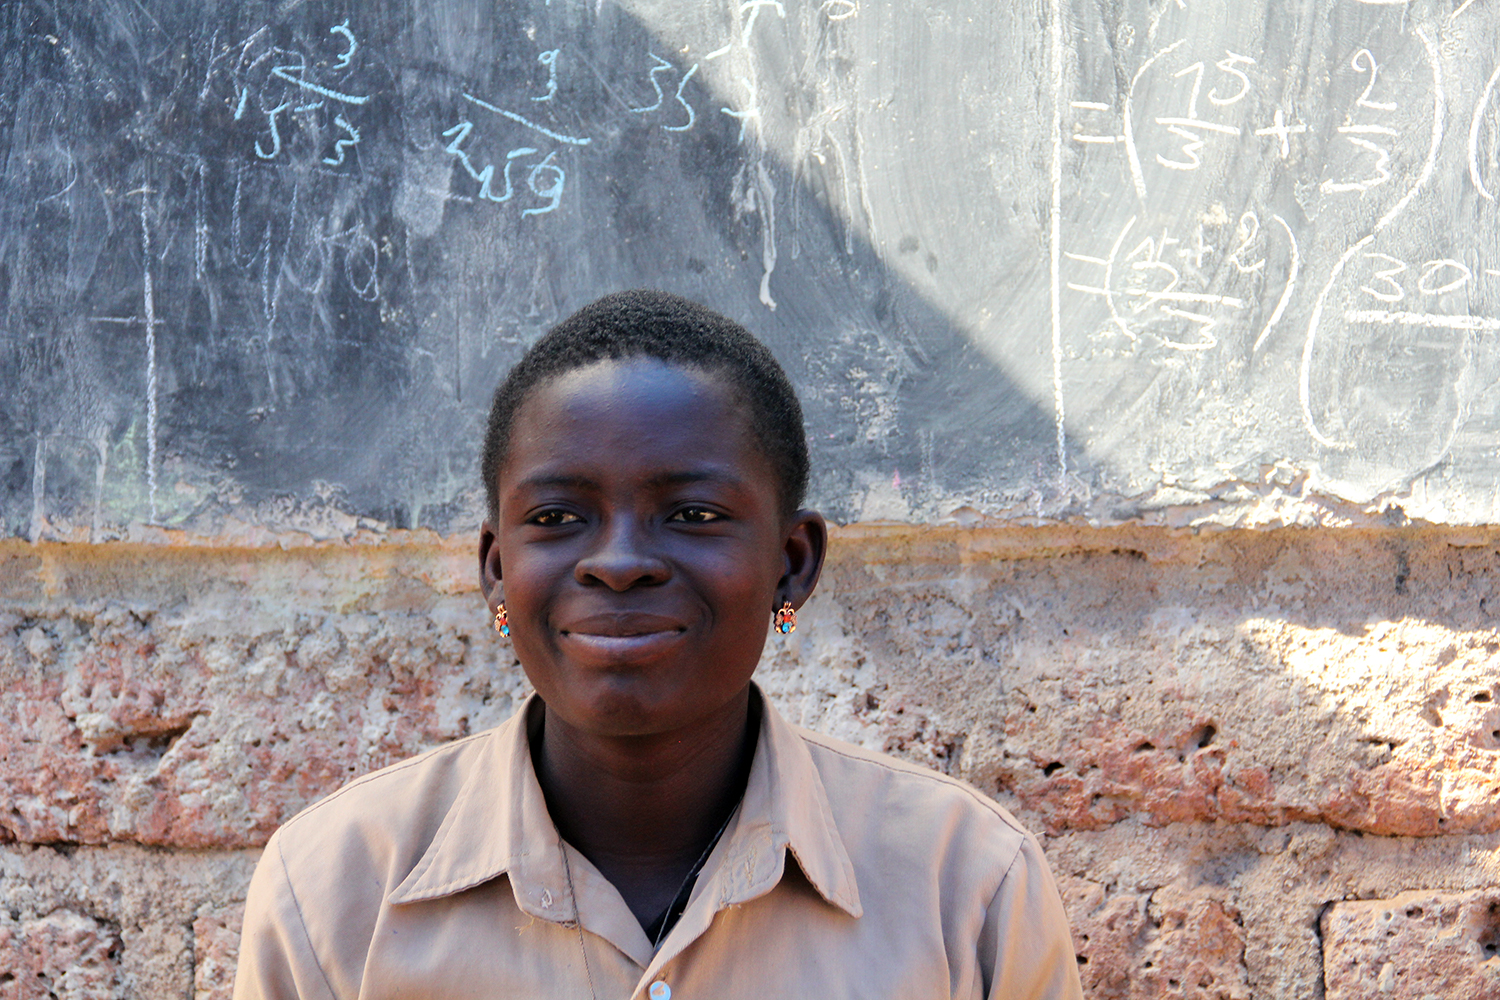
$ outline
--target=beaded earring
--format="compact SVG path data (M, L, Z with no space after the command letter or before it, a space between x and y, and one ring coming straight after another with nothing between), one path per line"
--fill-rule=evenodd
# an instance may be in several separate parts
M788 634L795 631L797 623L797 612L789 603L784 601L782 607L774 613L773 628L781 634Z
M509 637L510 631L505 605L502 601L497 607L494 615L493 624L494 630L504 637Z

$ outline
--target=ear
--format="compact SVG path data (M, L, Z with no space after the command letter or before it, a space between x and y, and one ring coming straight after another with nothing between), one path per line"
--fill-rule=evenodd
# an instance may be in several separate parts
M812 594L819 580L827 548L827 527L823 516L815 510L803 509L796 512L788 522L783 548L784 573L778 585L776 601L789 601L795 608L800 608Z
M492 614L503 599L502 569L497 535L491 523L487 519L481 526L478 552L481 589Z

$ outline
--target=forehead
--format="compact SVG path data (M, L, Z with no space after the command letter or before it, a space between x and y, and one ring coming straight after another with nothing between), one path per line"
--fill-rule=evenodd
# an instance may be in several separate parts
M754 434L749 406L740 391L715 374L650 358L604 360L565 372L538 384L521 403L512 422L509 446L499 477L502 483L534 472L536 467L583 463L622 471L645 464L656 467L706 463L737 468L742 476L771 480L772 470Z

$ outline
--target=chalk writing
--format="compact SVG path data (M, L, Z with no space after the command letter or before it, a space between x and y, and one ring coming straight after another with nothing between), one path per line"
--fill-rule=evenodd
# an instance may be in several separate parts
M592 138L571 136L552 130L516 113L500 107L468 93L463 93L464 99L477 106L492 112L556 141L577 146L586 146L592 143Z
M1362 193L1389 181L1392 176L1389 166L1391 156L1388 146L1368 137L1394 138L1399 135L1398 130L1386 125L1366 123L1357 124L1348 119L1337 130L1350 144L1374 154L1376 158L1368 175L1356 179L1339 181L1324 180L1322 190L1329 193L1354 192ZM1371 95L1377 83L1379 66L1369 49L1361 48L1354 54L1350 65L1356 72L1368 73L1369 79L1355 106L1382 112L1397 110L1396 102L1371 100Z
M659 74L675 70L673 64L652 53L647 52L655 64L648 73L649 82L655 93L655 101L650 105L630 108L633 113L646 114L658 111L662 107L665 97L661 84L657 78ZM694 109L684 97L683 92L689 82L696 73L699 67L696 62L687 72L681 75L675 91L674 99L686 113L686 120L680 125L662 126L664 131L681 132L691 129L696 121L696 115Z
M1149 332L1156 343L1171 350L1201 352L1219 346L1222 328L1251 313L1265 297L1270 250L1266 230L1255 211L1245 211L1228 232L1229 218L1220 215L1221 222L1204 221L1189 235L1174 235L1167 229L1143 237L1135 234L1140 216L1130 217L1105 254L1065 252L1062 258L1094 269L1094 280L1069 280L1062 287L1105 302L1112 326L1133 343ZM1299 279L1300 251L1289 224L1279 215L1272 216L1286 240L1287 273L1275 307L1255 341L1257 350L1281 320Z
M1471 119L1468 144L1468 164L1471 181L1481 196L1492 203L1496 200L1494 195L1488 188L1480 168L1480 135L1485 113L1489 109L1497 84L1500 79L1500 66L1497 66L1488 79ZM1490 145L1485 165L1492 169L1496 166L1497 155L1496 144L1497 134L1492 128Z
M553 100L558 90L557 71L557 60L560 53L560 49L554 49L541 53L538 57L538 61L548 68L547 90L545 95L531 97L532 102L547 102Z
M1162 165L1174 170L1189 171L1198 169L1202 162L1198 154L1207 143L1198 133L1205 132L1238 137L1242 133L1239 127L1205 119L1200 116L1198 107L1205 69L1203 62L1197 61L1175 72L1174 78L1192 77L1192 82L1186 116L1156 116L1156 124L1166 126L1171 133L1186 140L1181 150L1184 159L1170 159L1158 153L1156 159ZM1208 94L1211 103L1220 106L1232 105L1244 99L1251 89L1249 78L1238 66L1255 64L1253 60L1226 50L1228 57L1215 63L1216 68L1236 81L1239 87L1231 96L1219 97L1216 88Z
M303 131L325 148L330 140L333 148L319 158L328 166L343 166L351 149L361 142L361 131L349 117L351 110L366 105L372 96L349 85L348 75L360 46L348 20L330 28L327 33L341 40L342 47L321 71L318 60L302 52L270 45L264 28L250 35L242 45L239 63L234 74L237 94L233 119L241 122L251 110L253 97L257 111L264 116L263 132L255 138L252 149L258 159L272 161L280 159L286 148L286 137L293 130Z
M472 121L464 120L442 133L443 137L452 139L444 151L456 158L471 178L479 183L478 197L499 204L511 201L517 190L512 178L511 170L516 161L538 154L537 148L525 146L509 149L500 174L504 189L498 193L493 189L496 166L489 162L481 168L475 166L468 153L462 146L474 128ZM553 151L531 166L526 176L526 187L533 195L548 202L545 206L527 208L520 213L522 217L550 213L558 207L566 186L566 172L554 160L557 152Z
M1306 133L1307 127L1305 123L1299 121L1288 124L1283 109L1278 107L1274 113L1272 125L1256 130L1255 135L1264 137L1273 136L1279 140L1279 157L1284 160L1290 156L1290 144L1289 139L1291 135Z

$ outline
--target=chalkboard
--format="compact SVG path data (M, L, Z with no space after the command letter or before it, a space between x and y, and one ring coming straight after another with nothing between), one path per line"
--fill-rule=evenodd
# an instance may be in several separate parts
M652 285L688 294L742 321L770 344L802 390L815 459L813 501L839 520L935 520L965 508L1004 518L1141 517L1164 505L1234 513L1276 497L1371 507L1398 502L1408 516L1461 524L1500 521L1500 246L1500 14L1490 0L1330 0L1314 3L1177 0L805 0L690 2L406 0L209 3L204 0L11 1L0 8L0 511L6 536L104 540L174 527L212 536L265 528L334 537L364 527L471 531L478 511L477 440L491 388L528 342L578 306L609 290Z

